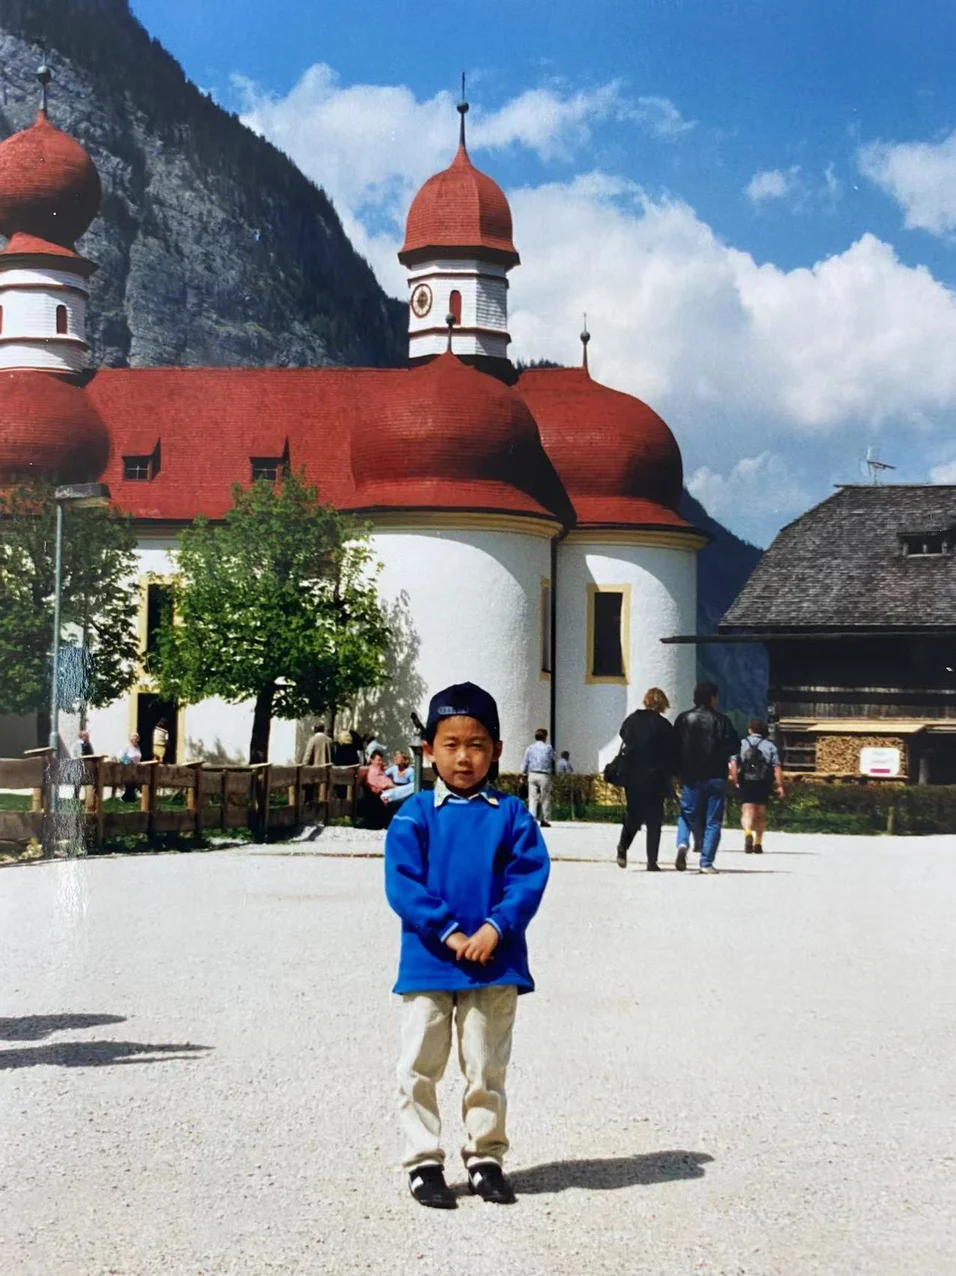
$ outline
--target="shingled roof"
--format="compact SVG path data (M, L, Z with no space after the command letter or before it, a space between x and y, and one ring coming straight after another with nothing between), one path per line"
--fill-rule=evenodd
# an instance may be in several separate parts
M781 530L720 625L720 631L734 633L774 630L835 630L945 628L956 630L956 486L916 485L843 486L835 494ZM936 535L949 547L942 553L910 553L917 538Z

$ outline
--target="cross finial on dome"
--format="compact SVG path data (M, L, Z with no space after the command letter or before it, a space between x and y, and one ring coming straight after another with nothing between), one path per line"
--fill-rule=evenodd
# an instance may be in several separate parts
M585 311L583 327L580 337L582 345L582 366L585 371L588 371L588 346L591 336L587 328L587 317Z
M40 111L45 117L48 107L48 87L53 78L52 72L47 63L45 49L43 49L41 55L41 63L36 72L36 78L41 87L41 102Z
M469 104L466 99L465 94L465 88L466 76L463 70L461 77L461 99L457 106L457 109L460 115L460 136L459 140L461 148L465 148L465 117L469 110Z

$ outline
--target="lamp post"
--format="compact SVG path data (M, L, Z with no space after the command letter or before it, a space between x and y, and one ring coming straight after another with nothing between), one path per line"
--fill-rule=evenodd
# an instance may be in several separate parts
M49 745L51 749L54 779L51 792L51 813L57 813L59 798L58 749L58 694L61 611L62 564L64 508L67 504L74 508L87 508L108 506L110 498L109 486L101 483L88 483L56 487L54 494L56 509L54 608Z

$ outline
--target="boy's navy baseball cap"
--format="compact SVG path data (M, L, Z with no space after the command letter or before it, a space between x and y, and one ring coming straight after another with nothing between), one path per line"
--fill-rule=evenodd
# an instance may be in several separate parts
M495 742L500 739L500 726L497 706L493 697L483 689L470 682L449 686L436 694L430 701L426 725L425 739L433 741L439 722L443 719L452 716L466 716L474 718L484 725Z

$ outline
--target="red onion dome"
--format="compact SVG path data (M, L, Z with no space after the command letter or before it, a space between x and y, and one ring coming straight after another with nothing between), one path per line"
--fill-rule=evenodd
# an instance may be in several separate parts
M100 477L110 453L109 437L105 426L81 387L55 374L41 371L7 371L0 373L0 482L8 483L22 478L41 477L66 483L90 481Z
M360 508L466 509L564 518L567 500L542 447L533 418L519 395L496 379L465 364L448 352L410 370L380 403L364 402L351 431L351 466Z
M426 181L413 200L407 218L405 240L398 257L405 265L429 251L454 249L495 259L513 267L520 260L513 243L512 218L507 200L499 185L474 167L462 143L449 167Z
M101 198L100 180L90 156L78 142L52 125L41 109L33 125L13 135L0 144L0 232L12 240L5 251L38 251L36 240L71 251L74 243L88 228L98 211ZM20 236L27 237L27 244L16 243Z
M594 382L585 368L566 369L528 369L521 374L517 389L535 416L543 445L574 505L579 525L654 526L659 525L688 526L677 512L682 494L683 469L679 447L669 427L650 407L637 398Z

